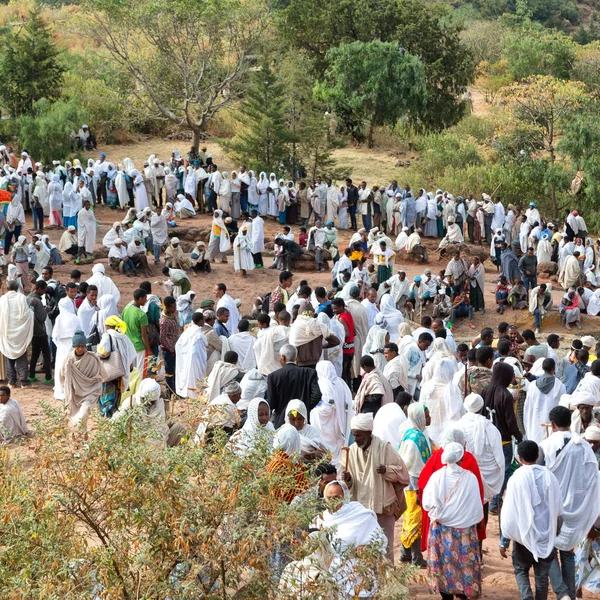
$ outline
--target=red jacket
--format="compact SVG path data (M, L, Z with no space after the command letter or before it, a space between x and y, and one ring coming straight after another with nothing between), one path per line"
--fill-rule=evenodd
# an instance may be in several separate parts
M418 500L421 505L423 491L433 473L445 466L441 459L444 448L440 448L433 453L421 472L418 482ZM477 461L471 453L465 450L463 459L460 465L463 469L470 471L476 476L479 487L482 504L484 499L484 490L483 483ZM430 520L427 511L422 510L422 523L421 546L422 551L426 550ZM486 538L486 532L485 523L483 520L477 527L478 538L480 541Z

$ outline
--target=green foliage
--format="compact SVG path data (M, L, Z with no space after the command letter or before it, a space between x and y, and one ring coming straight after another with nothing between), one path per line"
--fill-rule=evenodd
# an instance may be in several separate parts
M35 103L33 107L33 114L19 117L16 121L17 131L16 135L19 147L26 148L29 153L42 163L49 164L55 159L65 159L72 151L72 145L70 135L73 131L77 132L82 123L86 122L86 116L79 103L73 100L68 101L58 100L53 103L43 99Z
M264 172L290 173L290 163L291 143L297 141L297 137L288 128L286 121L286 111L287 95L285 86L265 60L251 75L249 85L237 117L241 130L231 142L223 143L226 150L238 163L244 163L257 173Z
M561 79L569 79L575 58L576 45L570 38L561 33L545 31L533 26L526 26L515 30L505 36L503 54L508 63L508 70L517 81L525 79L535 75L549 75Z
M449 132L428 135L421 138L421 142L417 145L417 149L421 150L421 157L419 163L419 169L429 174L433 180L444 175L446 169L452 169L459 170L482 163L477 144L473 139L461 133L453 133Z
M317 73L323 75L327 67L326 53L343 43L380 41L397 43L409 53L420 58L424 65L427 88L426 102L414 117L414 121L422 128L440 129L458 122L463 115L466 107L461 96L473 79L475 66L472 53L460 40L461 26L451 19L451 9L445 4L420 0L334 0L327 2L316 0L290 0L278 13L278 36L292 48L304 50L313 62Z
M51 100L59 97L64 69L59 60L60 54L55 45L50 31L35 9L30 12L29 17L22 30L14 34L5 34L1 44L2 54L0 61L0 101L13 117L32 113L36 102L43 98Z
M426 90L422 63L418 58L402 50L397 43L385 43L377 40L369 43L355 42L330 49L327 54L328 67L323 80L315 86L315 96L327 103L336 113L346 120L346 124L354 134L364 123L368 123L367 143L371 148L373 141L373 128L384 123L393 123L398 119L411 111L417 112L425 105Z

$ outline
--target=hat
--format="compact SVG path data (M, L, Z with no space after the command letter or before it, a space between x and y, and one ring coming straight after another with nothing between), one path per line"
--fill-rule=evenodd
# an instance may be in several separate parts
M174 244L178 244L180 241L178 237L174 237L172 238L171 239L171 243Z
M231 221L233 221L231 217L227 217L224 221L224 223L229 224L233 222Z
M578 212L579 211L575 210L572 212L573 216L578 216Z
M552 222L548 222L547 225L548 228L554 228L555 226Z
M200 306L201 309L204 309L214 305L214 301L211 299L205 299L201 301Z
M240 308L239 307L241 306L242 302L242 300L238 298L237 298L234 300L236 307Z
M593 425L589 425L582 436L588 441L600 441L600 427Z
M466 396L463 404L465 409L469 412L473 413L477 413L483 408L484 404L484 400L480 395L475 393L471 393Z
M584 347L590 348L594 348L596 343L596 339L592 336L584 336L581 340Z
M100 158L106 158L106 154L102 153L99 154Z
M229 394L241 393L242 389L240 385L236 380L229 382L224 388L224 393Z
M424 274L431 274L431 270L430 268L426 268L424 271Z
M329 225L333 226L335 224L331 221L327 221L329 222L326 222L326 226L331 226Z
M534 207L537 205L533 202L530 202L529 205L530 207Z
M442 464L446 464L446 465L458 463L464 456L464 449L462 445L456 442L451 442L445 446L442 455Z
M76 227L73 225L69 225L68 227L68 231L76 231Z
M72 338L72 345L73 347L78 346L85 346L87 342L87 339L84 332L80 330L79 330L74 333L74 334Z
M373 413L361 413L356 415L351 419L350 426L350 430L365 431L373 431L373 421L374 423Z
M422 280L423 279L419 276L415 276L413 280L415 282L421 282Z
M215 312L212 310L205 310L204 309L203 314L205 320L214 319L216 318Z

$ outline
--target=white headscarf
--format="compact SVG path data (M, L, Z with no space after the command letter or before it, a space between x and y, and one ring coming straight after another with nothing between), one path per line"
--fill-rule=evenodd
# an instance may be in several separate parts
M381 439L390 443L394 449L398 448L402 440L400 432L400 427L408 420L405 414L398 404L392 402L381 407L374 418L373 434Z
M280 450L293 460L300 460L301 442L301 437L299 432L287 422L276 431L273 443L274 450Z
M396 309L394 298L390 294L386 294L381 298L380 309L381 313L387 324L387 329L390 335L390 342L396 342L398 335L398 327L404 320L402 313Z

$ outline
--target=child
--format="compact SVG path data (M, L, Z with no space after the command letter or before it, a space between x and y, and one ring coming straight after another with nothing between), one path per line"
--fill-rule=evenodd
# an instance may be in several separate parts
M299 243L302 248L306 248L307 246L308 236L306 227L300 227L299 242Z

